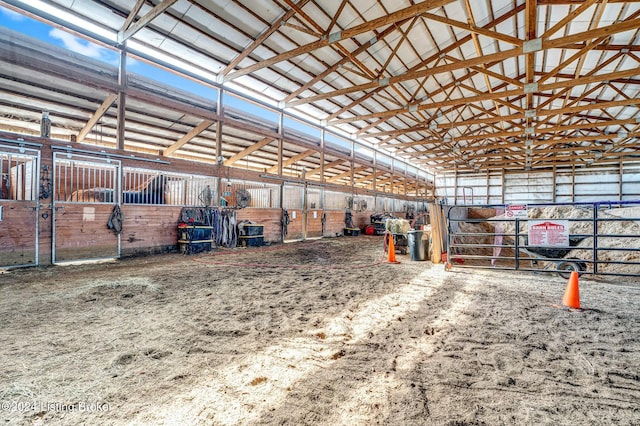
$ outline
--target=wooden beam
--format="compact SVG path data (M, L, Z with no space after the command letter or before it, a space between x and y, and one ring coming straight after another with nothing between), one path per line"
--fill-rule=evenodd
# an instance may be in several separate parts
M288 159L282 162L282 167L283 169L299 161L316 153L316 150L307 150ZM277 164L266 170L267 173L272 173L277 172L278 168Z
M247 57L269 37L275 32L291 18L296 14L296 9L289 9L284 15L263 32L248 46L230 62L220 74L224 76L233 70L241 61ZM302 0L296 5L301 8L310 0Z
M443 23L450 26L460 28L470 32L471 33L481 35L518 46L523 46L523 40L506 34L498 33L498 32L471 24L458 21L438 15L430 13L423 13L422 16L427 19Z
M354 184L356 184L367 181L368 180L373 180L375 173L372 173L368 175L363 177L358 178L354 180Z
M562 88L569 88L601 81L609 80L610 81L615 78L632 77L640 73L640 68L632 68L634 69L605 74L593 75L566 81L561 81L539 86L538 92L544 92ZM502 99L523 94L523 89L513 89L492 93L488 93L472 97L453 99L443 101L419 105L418 110L436 109L448 106L476 103L488 100ZM391 110L387 111L332 121L328 124L334 125L362 121L384 117L389 117L408 112L406 108Z
M144 16L124 30L120 30L118 33L117 39L120 44L124 42L130 38L157 17L163 13L170 7L178 0L164 0L154 7Z
M270 137L266 137L261 140L248 147L226 160L222 163L226 166L230 166L231 165L252 153L258 150L274 141L275 139Z
M324 167L325 170L342 164L346 161L342 159L339 159L325 164L324 165L309 171L305 173L307 177L317 174L321 173Z
M325 181L328 182L334 182L343 178L347 177L351 177L352 172L351 167L350 169L344 172L334 176L326 179ZM357 173L361 171L365 170L371 166L363 166L355 169L353 169L353 173Z
M95 125L104 115L118 98L118 94L110 94L103 102L100 106L87 122L77 135L76 140L78 143L83 141L87 135Z
M328 37L322 39L299 47L246 67L225 76L225 82L236 78L293 58L302 55L343 40L352 38L358 35L372 31L380 27L386 26L424 12L450 3L455 0L426 0L423 2L400 10L342 31L337 32Z
M595 3L601 0L586 0L581 2L580 6L572 11L566 16L559 21L552 27L546 31L541 37L544 39L548 39L550 37L577 17L585 11ZM544 2L539 0L539 4Z
M164 156L169 156L179 149L187 143L192 139L197 136L208 128L215 123L213 121L205 120L177 141L170 146L165 149L162 154Z
M523 54L522 46L507 50L469 59L450 64L446 64L426 69L412 71L397 75L384 80L380 79L374 81L320 94L289 102L287 106L292 107L358 92L365 92L369 90L387 86L425 77L481 65L488 62L501 61L511 58L515 58ZM561 48L567 45L582 42L603 36L623 32L640 27L640 19L632 19L604 27L575 34L552 40L542 40L542 50ZM421 105L422 109L434 107L430 105Z
M119 31L119 32L123 32L127 30L131 25L140 11L143 5L145 4L146 0L137 0L135 5L134 5L127 18L121 27Z

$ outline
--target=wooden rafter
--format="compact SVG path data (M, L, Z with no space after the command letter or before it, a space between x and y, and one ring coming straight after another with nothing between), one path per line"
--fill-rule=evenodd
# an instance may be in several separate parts
M620 71L607 74L594 75L578 78L571 81L560 81L539 86L537 91L552 91L558 89L564 89L592 83L600 81L610 80L613 78L622 78L635 76L640 72L640 68L634 68L630 70ZM423 110L455 105L463 105L468 103L485 101L486 100L503 99L523 94L523 89L513 89L499 92L489 93L473 97L461 98L421 105L417 110ZM331 124L339 124L385 117L389 117L404 113L406 109L400 109L396 110L391 110L364 116L360 116L346 119L334 120Z
M317 152L314 150L307 150L303 152L283 161L282 166L283 169L290 166L303 159L315 154ZM266 170L266 172L271 173L277 172L278 168L278 164L277 164Z
M109 94L100 106L94 113L77 135L76 140L78 142L82 142L86 136L91 130L111 107L118 97L118 94Z
M487 55L423 70L409 72L382 80L374 81L304 98L297 101L292 101L287 105L291 107L353 93L362 92L382 86L386 86L424 77L471 67L494 61L501 61L519 56L523 53L523 49L519 47ZM567 44L582 42L603 36L640 28L640 19L632 19L616 24L591 30L557 39L542 41L542 50L562 47ZM408 112L407 108L402 112Z
M126 29L121 29L118 33L117 40L118 38L118 43L123 43L131 37L172 6L178 0L164 0L154 7L144 16L134 23L129 25ZM132 19L130 14L127 20ZM137 11L135 11L137 16Z
M350 177L352 173L351 169L348 170L339 174L326 179L326 182L335 182L346 177ZM370 167L368 166L360 166L362 167L354 168L353 170L353 174L358 173Z
M145 4L146 0L136 0L136 2L119 31L119 32L123 32L130 28L131 25L140 11L143 5Z
M330 45L332 43L351 38L356 36L416 15L425 11L439 7L454 1L452 0L427 0L422 3L405 8L393 13L336 33L329 37L310 43L280 54L252 65L244 68L226 76L225 81L231 80L240 76L252 73L259 70Z
M220 74L225 76L235 68L241 61L247 57L268 38L274 33L293 16L295 15L296 11L295 9L289 9L282 17L275 22L261 34L248 46L230 62ZM297 6L301 9L310 0L301 0Z
M261 140L248 147L224 161L224 166L230 166L240 160L274 141L274 139L270 137L266 137Z
M165 149L162 154L165 156L169 156L171 155L190 141L197 136L203 132L212 125L215 123L209 120L204 120L197 126L173 144Z
M343 164L346 160L340 159L327 163L325 163L324 166L318 167L309 171L305 172L307 177L315 175L321 173L323 169L326 170L333 167Z

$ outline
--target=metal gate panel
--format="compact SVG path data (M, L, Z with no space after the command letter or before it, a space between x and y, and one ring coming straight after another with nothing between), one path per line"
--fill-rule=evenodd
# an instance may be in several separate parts
M54 153L53 226L53 240L52 259L53 263L114 258L120 257L120 235L115 234L107 225L114 206L120 203L121 191L121 164L118 160L65 153Z
M283 189L283 208L288 211L290 221L287 230L287 234L284 239L286 241L292 241L304 239L306 236L306 216L304 210L305 189L304 186L285 183Z
M40 150L26 148L0 145L0 268L32 266L38 265L38 230L40 170Z
M306 219L307 217L306 226L306 238L319 238L323 236L324 227L323 218L323 192L322 188L306 187Z
M608 202L580 203L528 204L522 214L515 214L514 205L456 205L447 207L447 251L448 267L489 268L549 272L557 272L564 276L573 269L583 274L640 277L640 201L612 201Z

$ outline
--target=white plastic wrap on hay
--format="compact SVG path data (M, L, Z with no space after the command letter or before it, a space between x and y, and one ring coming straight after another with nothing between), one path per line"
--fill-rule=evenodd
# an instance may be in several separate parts
M405 219L387 219L385 223L385 229L389 232L396 234L406 234L411 228L409 221Z

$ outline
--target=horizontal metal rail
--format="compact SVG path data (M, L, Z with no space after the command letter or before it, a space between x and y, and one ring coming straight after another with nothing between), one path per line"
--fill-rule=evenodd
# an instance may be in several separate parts
M511 218L504 215L506 205L458 205L445 207L447 211L447 267L500 269L530 271L557 272L564 276L574 269L582 274L640 277L640 201L605 201L590 203L527 204L527 217ZM560 244L546 243L542 245L530 244L530 222L535 220L536 225L543 221L554 224L559 221L563 230L566 223L569 227ZM469 217L470 212L474 215L493 211L491 217Z

